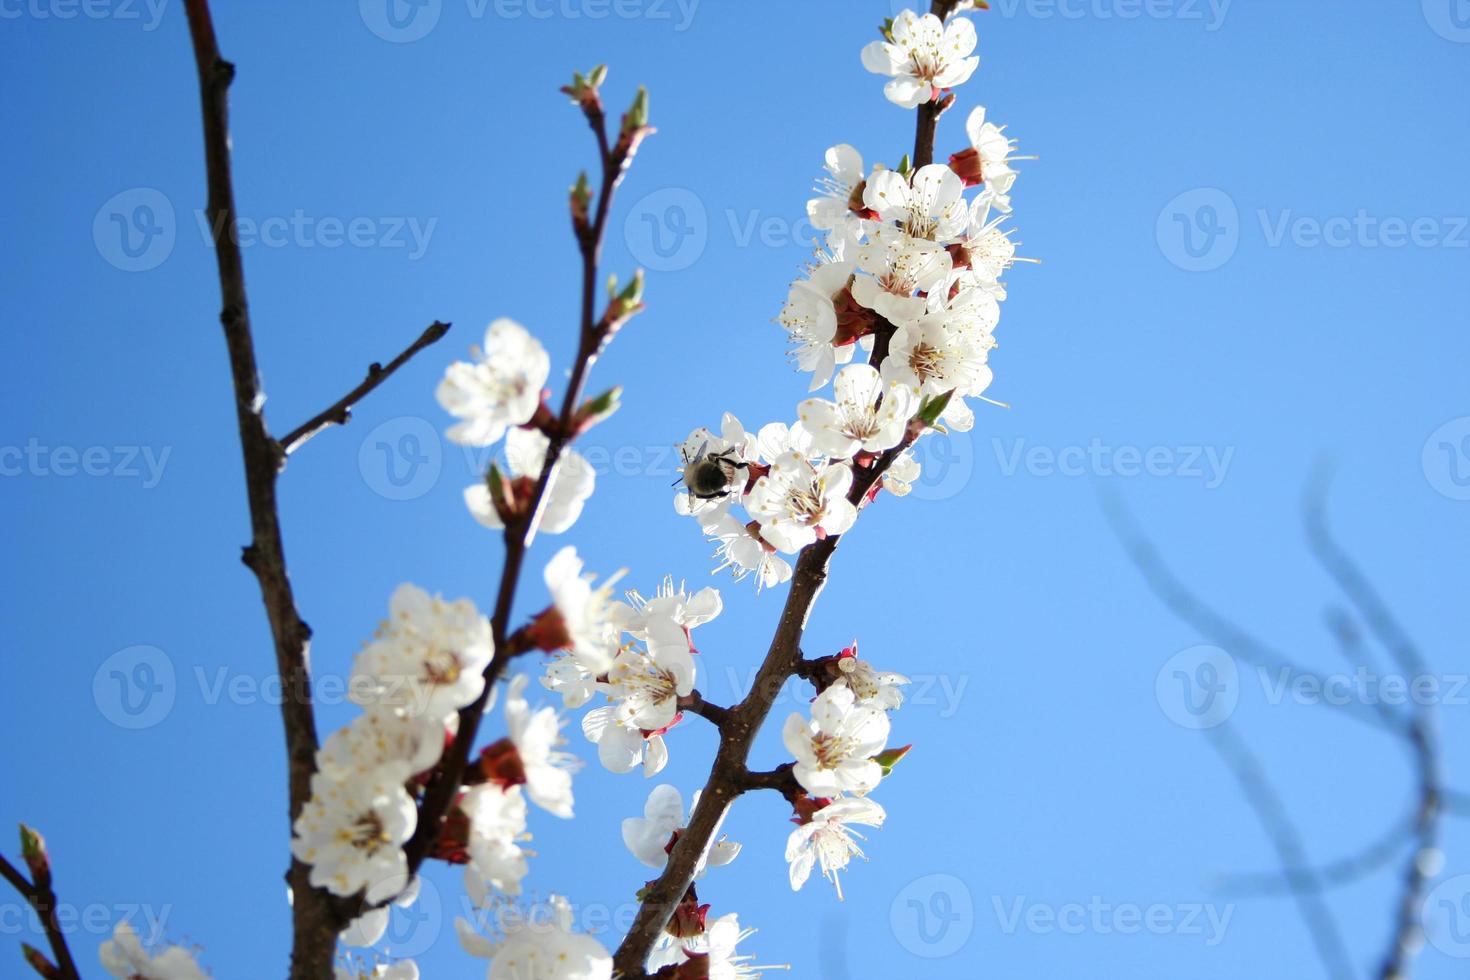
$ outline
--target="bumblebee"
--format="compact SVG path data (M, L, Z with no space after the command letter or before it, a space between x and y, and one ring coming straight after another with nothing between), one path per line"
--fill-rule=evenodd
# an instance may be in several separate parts
M707 441L692 455L686 450L680 450L685 465L682 476L678 482L682 482L692 496L703 500L722 499L730 494L742 472L747 469L748 464L734 457L735 449L731 448L712 454L707 452Z

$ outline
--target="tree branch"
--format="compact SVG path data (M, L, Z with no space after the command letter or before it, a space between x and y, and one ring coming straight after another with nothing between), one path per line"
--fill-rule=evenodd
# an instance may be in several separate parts
M56 914L57 898L49 880L42 880L34 884L26 879L23 874L4 857L0 854L0 876L16 890L39 917L54 960L55 980L80 980L79 973Z
M718 728L723 728L727 723L729 715L729 709L725 707L708 702L696 688L689 695L678 698L678 708L704 718L709 721Z
M435 321L408 347L385 366L377 362L370 365L363 381L332 405L296 428L279 440L282 453L288 456L319 432L333 424L344 425L350 421L352 410L359 401L379 386L418 353L442 338L450 328L450 324Z
M806 547L798 554L785 604L768 650L748 695L729 710L720 729L720 742L708 779L686 827L673 846L664 870L647 888L633 924L614 955L614 973L628 980L644 977L648 956L676 906L690 886L699 861L719 827L729 806L760 777L747 769L749 751L785 682L804 668L800 644L808 618L827 579L829 563L842 536L828 536ZM912 439L912 433L900 445L880 455L868 468L853 466L854 479L847 499L858 506ZM916 124L914 163L931 160L939 108L926 113L922 106ZM888 352L886 337L877 336L869 363L878 369ZM952 10L957 0L934 0L931 10L942 19Z
M608 337L595 317L598 264L612 198L632 158L632 149L619 153L610 150L601 106L582 106L597 139L601 168L601 182L594 219L577 237L582 263L582 290L578 349L554 431L550 433L545 458L531 497L527 518L507 524L504 533L505 549L496 601L490 620L496 650L484 673L485 686L478 700L460 711L457 735L425 790L414 835L405 847L410 873L416 872L439 837L444 820L460 788L479 727L494 686L518 651L509 634L509 623L520 574L547 501L547 491L564 449L574 437L574 415L581 401L589 373Z

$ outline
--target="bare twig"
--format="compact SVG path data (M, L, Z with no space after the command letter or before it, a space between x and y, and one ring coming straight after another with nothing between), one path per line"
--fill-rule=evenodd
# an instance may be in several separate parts
M1352 884L1377 872L1394 860L1413 838L1417 818L1411 816L1394 825L1387 833L1359 852L1313 868L1277 870L1268 872L1236 873L1220 876L1213 884L1214 890L1235 896L1287 894L1304 881L1314 881L1323 891Z
M1284 869L1282 873L1287 882L1328 977L1332 980L1344 980L1353 976L1351 962L1334 918L1321 895L1322 885L1308 862L1299 832L1291 820L1284 804L1267 778L1258 758L1234 732L1230 723L1207 730L1210 742L1230 768L1242 791L1270 838Z
M602 178L594 217L577 239L582 262L582 291L578 349L557 419L525 518L507 524L504 532L505 550L491 625L496 651L484 673L485 685L479 699L460 711L456 738L425 790L414 836L404 848L411 873L419 868L439 836L444 820L461 784L483 714L495 685L518 650L509 633L510 616L525 557L533 541L547 500L547 491L565 448L574 436L574 415L582 400L588 375L607 338L594 313L601 248L612 198L631 159L631 152L615 151L609 146L601 105L583 105L597 141Z
M0 874L22 897L38 916L54 959L54 980L80 980L80 976L56 913L58 901L49 879L32 883L2 855L0 855Z
M704 718L712 723L718 728L722 728L727 722L729 712L728 708L707 701L696 688L689 695L678 698L678 708Z
M288 829L310 798L318 740L312 705L309 653L311 631L297 609L288 574L278 511L276 484L288 451L307 438L305 429L293 432L283 443L272 437L266 424L238 235L230 155L228 93L236 68L220 54L208 0L185 0L200 92L208 194L207 215L212 231L222 303L220 318L228 348L252 533L242 558L257 579L272 634L277 668L284 694L281 705L288 764ZM310 885L310 867L294 859L286 876L292 892L293 940L290 976L295 980L313 980L330 974L337 933L349 921L345 903ZM343 421L349 404L378 385L409 356L443 333L432 326L415 346L332 408L341 414L330 421Z
M370 365L363 381L332 405L293 430L279 440L283 454L289 455L319 432L332 425L345 425L350 421L352 408L419 352L442 338L450 328L450 324L435 321L408 347L385 366L377 362Z

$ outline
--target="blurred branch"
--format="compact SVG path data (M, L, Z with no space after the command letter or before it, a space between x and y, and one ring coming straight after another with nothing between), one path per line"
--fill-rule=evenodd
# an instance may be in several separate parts
M1271 840L1283 867L1280 873L1293 897L1328 977L1337 980L1354 976L1351 962L1334 918L1321 895L1322 884L1308 862L1300 834L1280 797L1268 779L1258 758L1228 723L1207 730L1210 743L1232 771L1244 796Z
M1416 847L1403 867L1393 938L1378 973L1383 980L1406 977L1421 945L1419 915L1437 850L1442 791L1440 755L1429 704L1416 703L1405 737L1415 762L1416 812L1413 839ZM1348 597L1370 630L1411 681L1428 674L1427 665L1376 589L1334 538L1325 511L1331 472L1320 466L1308 486L1304 507L1308 539L1314 556Z
M319 432L331 425L345 425L350 421L352 409L359 401L379 386L420 351L441 339L450 328L450 324L435 321L407 348L385 366L377 362L370 365L363 381L331 406L296 428L279 440L283 454L288 456Z
M1156 548L1139 527L1115 493L1104 492L1101 499L1105 513L1116 534L1151 590L1177 616L1229 651L1232 655L1269 670L1284 671L1293 678L1307 677L1322 685L1324 680L1314 672L1299 666L1216 611L1186 587L1160 556ZM1343 711L1349 716L1379 726L1386 724L1379 715L1355 701L1337 703L1325 700L1321 703Z
M1290 869L1286 872L1278 871L1221 875L1212 885L1217 891L1237 896L1285 894L1292 890L1294 881L1307 880L1305 876L1310 875L1322 891L1352 884L1380 870L1391 862L1413 838L1416 819L1411 815L1395 824L1388 833L1360 852L1311 869Z

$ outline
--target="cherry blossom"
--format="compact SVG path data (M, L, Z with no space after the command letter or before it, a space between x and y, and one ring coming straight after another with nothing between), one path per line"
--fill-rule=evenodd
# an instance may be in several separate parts
M931 164L920 168L909 177L887 170L875 173L864 189L864 203L884 222L895 225L910 237L945 244L957 241L966 229L969 217L968 206L963 197L964 184L960 177L944 164Z
M823 195L808 201L806 207L808 218L814 229L828 232L826 242L828 249L843 250L847 243L861 238L864 232L863 219L859 212L864 205L861 193L865 178L864 164L861 154L849 144L839 144L826 150L824 166L827 176L818 181L817 189Z
M701 524L704 533L717 542L716 558L720 560L715 572L730 568L737 582L749 576L754 578L757 591L789 581L792 574L792 566L775 553L775 548L761 537L758 524L753 528L741 522L730 513L728 504L720 510L703 518Z
M613 587L621 577L621 571L593 589L594 575L583 575L584 564L573 546L567 546L556 553L544 570L544 580L555 604L532 625L532 638L541 650L567 649L575 661L593 675L603 673L609 668L620 645L620 635L630 614L627 605L611 598Z
M580 763L574 756L557 748L565 742L560 733L563 722L554 709L548 706L532 712L524 695L530 676L521 673L511 682L504 707L509 739L515 748L526 793L537 805L559 817L570 818L573 814L572 771Z
M885 748L890 728L888 716L881 708L857 704L853 691L845 685L833 685L821 693L813 702L810 721L798 713L790 715L783 730L783 742L796 761L793 775L809 793L819 796L835 796L842 791L862 795L873 789L882 778L882 768L871 758Z
M335 732L324 742L317 756L318 770L339 780L390 769L398 782L406 782L412 777L430 769L439 761L445 741L446 727L444 721L388 711L370 711L357 716L350 725ZM457 716L449 715L450 722L457 721Z
M943 246L931 241L914 238L896 229L884 228L858 250L858 266L870 276L855 278L851 287L853 299L895 325L908 322L922 315L927 308L926 297L913 295L916 291L927 292L946 280L952 270L952 258Z
M854 348L851 342L840 343L839 329L844 318L851 319L846 300L850 299L849 286L856 267L851 261L820 261L811 269L809 277L792 283L785 304L777 320L787 332L792 346L791 355L800 370L812 373L811 390L818 390L830 380L836 364L852 360Z
M402 847L412 834L416 824L417 809L402 785L380 775L336 780L320 772L312 779L312 796L295 822L292 852L299 860L311 865L310 883L344 897L365 890L367 902L376 903L397 895L407 877L407 865Z
M711 980L752 980L761 976L764 968L750 965L751 956L736 954L737 945L755 933L755 929L741 929L737 913L728 913L708 923L704 932L682 940L666 935L649 960L650 971L672 966L683 968L673 974L676 980L707 978Z
M933 14L917 15L913 10L904 10L893 20L889 41L874 41L862 50L862 63L870 72L890 76L891 80L885 84L884 94L892 102L904 108L914 108L939 97L940 90L954 87L968 80L978 66L979 58L972 55L977 42L974 26L967 18L953 18L946 24Z
M487 980L611 980L612 958L598 941L590 936L572 931L572 908L563 897L552 895L546 906L548 914L544 920L521 917L508 917L503 936L497 941L489 939L476 932L471 923L461 918L456 921L456 929L462 945L471 955L491 958Z
M834 384L835 401L811 399L800 404L799 413L802 424L812 435L813 443L818 450L835 458L849 458L859 450L876 453L895 447L904 437L909 418L917 407L915 390L902 383L884 383L878 370L865 363L845 367L838 375Z
M115 978L122 980L207 980L207 975L190 952L181 946L170 945L152 955L144 949L133 927L124 920L116 925L111 939L103 943L99 950L99 957L104 968Z
M595 488L595 471L580 454L571 449L563 449L547 486L542 504L538 530L548 534L564 533L575 523ZM544 465L550 439L535 429L512 428L505 437L506 460L513 487L527 501ZM465 489L463 494L466 505L472 516L488 529L496 530L504 528L504 520L496 508L488 486L483 481Z
M790 863L790 882L793 890L799 890L806 882L814 866L820 866L823 875L836 887L839 900L842 896L839 873L847 867L852 857L865 858L857 842L863 836L850 826L856 824L880 828L886 817L885 810L877 803L868 797L843 797L832 801L814 812L789 835L784 858Z
M1017 142L1005 136L1003 129L986 120L986 108L978 105L966 119L966 132L972 147L951 157L951 163L961 175L968 187L983 183L995 207L1002 212L1011 212L1009 193L1018 175L1008 164L1018 158L1011 155Z
M469 788L461 799L459 806L469 820L468 848L469 861L466 868L466 889L476 905L486 904L491 888L507 895L518 895L521 890L521 882L528 872L526 854L519 844L526 836L527 806L520 786L504 787L491 781Z
M468 598L449 602L410 584L401 584L390 599L390 618L379 627L374 640L361 651L355 660L349 691L353 701L371 710L400 711L414 716L441 719L478 698L483 688L483 672L494 654L489 622Z
M661 730L644 731L630 722L618 719L616 706L608 705L588 712L582 719L583 731L588 740L598 745L599 762L612 773L628 773L641 764L648 778L662 771L668 760L668 752Z
M444 409L461 420L446 432L452 442L473 446L488 446L502 439L508 427L522 424L531 419L540 401L541 391L549 372L549 359L543 347L523 326L503 317L492 322L485 333L483 348L472 348L473 362L460 361L450 365L436 391L436 397Z
M758 480L745 501L746 508L761 524L760 535L778 550L787 553L795 553L822 535L839 535L849 528L856 517L856 509L845 497L852 480L852 470L840 463L815 464L794 451L782 455L772 462L770 472Z
M661 783L651 791L645 805L643 817L625 818L622 823L622 835L624 842L634 857L647 866L660 870L667 864L667 856L675 835L685 827L685 817L681 795L675 786ZM739 853L741 845L723 838L716 839L717 829L711 836L710 846L695 864L695 878L702 877L707 867L718 867L730 863ZM697 806L700 794L696 791L691 801L691 812Z

